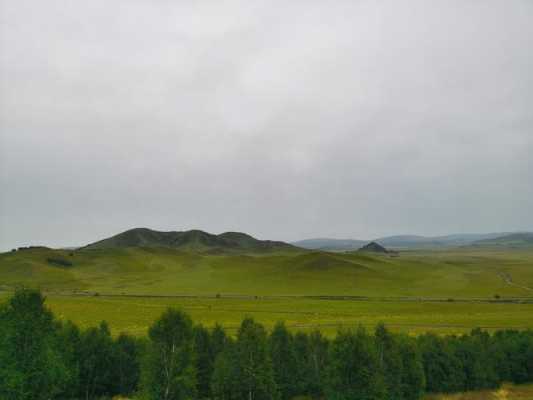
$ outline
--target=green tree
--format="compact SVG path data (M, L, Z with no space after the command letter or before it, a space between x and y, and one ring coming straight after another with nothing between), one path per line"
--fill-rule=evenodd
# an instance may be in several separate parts
M416 400L421 399L424 393L425 384L424 366L423 368L422 358L415 341L411 338L402 335L398 340L398 344L403 366L402 371L400 391L404 400Z
M214 365L214 369L211 382L211 389L214 399L223 400L235 400L240 398L240 393L238 389L240 384L239 380L239 361L237 355L235 342L228 339L224 347L217 356Z
M455 345L456 349L456 353L462 364L465 377L464 391L493 388L496 388L499 383L496 370L495 359L489 352L491 345L491 340L489 334L478 329L474 329L470 335L464 335L456 341Z
M195 362L197 377L197 394L199 398L209 398L211 393L210 388L210 384L214 366L215 359L211 343L211 336L208 330L200 325L194 326L194 340Z
M195 398L196 376L193 343L193 325L189 316L183 312L172 309L168 309L149 329L149 342L145 361L142 370L142 384L144 392L149 399L160 400L178 400Z
M275 326L270 336L269 345L274 374L274 378L282 400L290 399L296 395L303 393L298 393L298 370L293 338L283 323L279 322Z
M214 359L223 351L227 343L228 339L226 334L224 330L220 324L216 324L211 333L211 339L210 337L211 347Z
M60 348L57 332L59 325L54 322L53 315L44 305L45 299L39 291L28 289L18 289L5 305L0 306L0 397L4 400L27 400L52 399L57 397L64 389L68 381L68 370Z
M301 331L294 334L293 345L295 361L295 367L293 373L296 384L295 392L299 395L303 395L314 396L315 394L312 389L314 382L313 383L314 374L312 360L312 354L309 336Z
M328 400L380 400L386 398L386 389L383 382L378 353L375 342L361 326L356 332L348 331L340 331L331 345L329 360L328 375L326 383L326 393Z
M140 355L143 341L135 338L122 332L113 344L113 356L114 364L112 368L114 372L114 392L120 394L127 395L132 393L137 390L140 377Z
M81 347L81 334L79 329L75 324L68 320L66 323L60 325L58 336L58 339L68 372L68 381L65 388L64 397L71 399L81 397L80 378L80 367L81 355L80 351Z
M375 338L377 346L379 365L383 373L385 386L387 389L387 397L391 400L403 400L403 394L400 389L402 381L403 369L403 365L399 347L396 341L395 336L388 331L384 324L380 323L376 328L375 333Z
M116 394L114 391L114 377L112 371L115 367L113 348L113 343L107 323L102 321L98 328L94 327L88 329L81 334L80 343L80 383L81 395L86 399L91 399L97 397Z
M429 333L421 336L418 339L419 347L421 351L424 368L424 374L426 378L426 391L433 393L450 393L463 391L465 378L461 361L455 353L454 342L454 338L450 337L441 338L433 334Z
M246 318L242 322L237 335L237 340L232 344L228 344L224 350L216 359L212 385L215 398L227 400L272 400L278 398L278 393L274 378L272 363L269 355L267 335L264 327L250 318Z
M309 361L311 364L311 377L308 384L307 393L315 397L323 396L326 382L329 351L329 341L322 335L320 331L316 330L309 335Z
M239 363L239 367L241 387L242 399L255 400L269 400L278 398L277 388L275 384L272 363L268 351L267 335L263 326L257 323L252 318L247 318L242 321L241 327L238 332L236 346L236 352Z

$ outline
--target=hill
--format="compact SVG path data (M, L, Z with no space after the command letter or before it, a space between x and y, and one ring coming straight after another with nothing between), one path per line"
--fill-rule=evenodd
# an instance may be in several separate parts
M385 257L369 252L333 253L292 248L264 251L246 251L241 249L248 245L242 242L238 251L215 251L215 246L202 251L166 246L84 248L73 251L38 248L0 254L0 289L10 290L19 285L36 286L48 291L148 295L201 295L230 294L267 296L271 295L354 296L405 296L450 298L463 297L530 296L533 285L533 250L514 250L474 247L441 251L413 251L402 253L397 257ZM234 234L224 236L227 240L234 239ZM252 239L250 246L254 249L255 243Z
M509 233L497 233L475 234L453 234L441 236L430 236L404 235L390 236L376 239L375 241L384 246L387 247L399 249L403 248L407 249L436 248L443 248L456 247L470 244L480 240L496 238L507 234Z
M280 241L259 240L247 234L238 232L228 232L217 235L198 230L161 232L145 228L135 228L85 246L84 250L140 247L155 248L162 247L186 250L209 252L240 251L264 251L287 250L295 250L294 246Z
M314 239L307 239L291 243L299 247L314 250L339 251L351 251L356 250L373 241L387 248L400 249L431 249L456 247L468 245L481 240L498 238L511 233L502 232L504 233L472 234L455 234L439 236L401 235L389 236L378 238L371 240L345 239L318 238Z
M472 242L472 246L485 246L508 247L533 247L533 233L515 233L495 238L480 240L473 243Z
M364 246L359 249L358 251L366 252L379 253L385 254L389 252L386 248L375 242L370 242Z
M319 238L314 239L309 239L293 242L291 243L298 247L313 250L345 251L357 250L369 242L364 240L348 239L341 239Z

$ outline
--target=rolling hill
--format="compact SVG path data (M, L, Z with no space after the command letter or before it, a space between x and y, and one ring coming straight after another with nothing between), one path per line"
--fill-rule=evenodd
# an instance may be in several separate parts
M526 247L522 250L509 250L505 247L483 246L409 251L401 253L395 251L376 253L384 246L379 242L368 246L371 251L335 252L302 249L283 242L258 240L244 233L228 232L217 235L197 230L178 232L161 232L144 228L136 228L75 250L32 247L0 254L0 289L10 290L19 285L37 286L48 291L114 294L169 295L213 295L219 293L238 295L325 296L352 296L491 297L497 294L501 296L530 296L533 292L533 252ZM532 234L517 234L498 239L498 243L530 243ZM394 243L404 243L413 237L396 238Z
M522 247L533 247L533 233L515 233L495 238L480 240L473 243L472 242L472 246L501 247L521 248Z
M493 239L508 235L510 233L501 233L475 234L455 234L429 237L417 235L400 235L383 237L370 240L348 239L339 239L325 238L309 239L293 242L292 244L299 247L314 250L337 251L351 251L356 250L364 246L373 241L385 247L395 249L427 249L448 248L469 245L481 240Z
M390 236L376 239L375 241L384 246L398 249L429 248L443 248L456 247L470 244L480 240L496 238L509 234L507 233L497 233L475 234L453 234L441 236L428 236L406 235Z
M341 239L319 238L314 239L307 239L299 241L292 242L293 245L301 248L313 250L343 251L349 251L359 249L369 242L364 240L348 239Z
M280 241L259 240L247 234L238 232L228 232L217 235L198 230L161 232L145 228L135 228L88 245L82 249L87 250L139 247L145 247L152 248L163 247L184 250L211 252L238 251L264 251L295 250L294 246Z
M10 290L21 285L39 287L49 292L145 295L214 295L220 293L225 295L268 296L388 296L427 297L478 297L491 298L496 294L503 296L531 296L533 288L533 250L495 250L491 248L473 247L441 251L412 251L392 256L367 252L354 252L346 253L300 250L294 248L264 251L217 251L209 250L193 251L189 248L177 248L168 246L122 247L102 247L73 250L34 248L0 254L0 290Z

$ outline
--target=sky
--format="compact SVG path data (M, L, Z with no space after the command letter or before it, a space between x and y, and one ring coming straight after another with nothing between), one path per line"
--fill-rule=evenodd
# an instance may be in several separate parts
M171 1L163 0L0 0L0 250L27 245L72 246L85 244L134 227L173 230L202 229L210 232L243 231L262 239L295 240L314 237L369 238L395 234L433 234L533 230L533 1L525 0L298 1L258 0Z

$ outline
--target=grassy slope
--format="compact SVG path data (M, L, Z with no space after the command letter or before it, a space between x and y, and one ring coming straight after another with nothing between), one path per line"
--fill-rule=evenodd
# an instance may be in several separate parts
M346 254L315 252L281 252L257 255L209 255L166 249L123 248L72 252L57 250L36 249L0 255L0 289L11 289L16 285L38 286L48 291L48 304L62 319L71 319L83 326L95 325L102 319L108 320L115 335L122 330L141 335L167 306L182 307L197 321L210 325L219 322L230 328L237 326L245 315L252 315L270 328L277 320L285 320L294 329L320 329L331 336L339 326L362 324L371 328L379 321L384 321L394 329L414 333L430 330L446 333L464 332L478 326L490 329L513 328L533 328L533 304L500 304L467 302L397 302L318 300L306 298L261 298L276 295L353 295L377 297L408 296L418 298L491 298L495 295L533 297L533 292L518 286L533 287L533 250L513 250L459 249L452 251L406 252L397 257L362 254ZM104 294L174 295L178 294L211 295L222 292L223 298L186 298L108 297ZM72 267L51 266L46 260L50 257L66 259L73 263ZM99 292L100 296L72 296L73 292ZM251 298L227 298L228 294L245 294ZM505 282L501 274L512 278L513 285Z
M280 295L338 295L448 297L456 298L504 296L533 296L533 292L518 286L533 287L533 250L504 251L500 250L460 249L452 251L407 252L398 257L392 257L363 254L346 254L315 252L281 252L252 255L243 254L213 255L188 252L165 248L126 248L69 252L65 251L39 249L0 254L0 282L9 287L22 284L58 291L73 290L85 290L111 294L215 294ZM51 265L45 260L50 257L63 258L73 263L72 268ZM502 278L502 273L512 277L513 285L506 283Z

